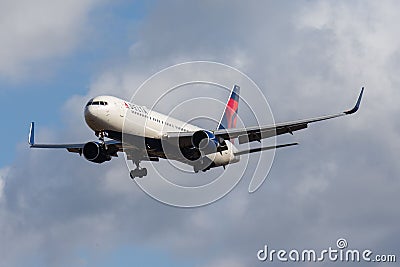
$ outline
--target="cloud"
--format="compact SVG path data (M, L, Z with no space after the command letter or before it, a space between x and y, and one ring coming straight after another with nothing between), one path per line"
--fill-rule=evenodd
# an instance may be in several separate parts
M8 175L10 169L9 167L5 167L1 169L0 170L0 202L3 194L3 191L5 182L4 180L7 175Z
M0 43L2 44L0 52L0 77L18 80L29 73L40 74L37 66L49 59L61 59L75 48L83 38L81 37L88 31L87 24L89 12L99 3L91 0L75 1L56 1L42 0L33 2L26 0L20 1L2 1L0 5L0 15L1 19L0 28ZM49 70L39 70L43 73Z
M101 165L92 164L64 151L30 151L21 148L14 166L7 173L1 203L0 230L9 242L0 244L0 265L23 265L33 258L44 265L66 265L77 260L79 249L84 248L99 253L124 244L144 245L165 250L176 258L191 258L195 265L214 266L253 266L266 264L257 262L256 253L266 244L275 248L324 248L335 245L337 238L345 237L352 248L369 249L384 253L396 253L399 233L398 226L400 215L396 207L400 185L397 158L399 129L397 123L399 95L397 91L399 64L392 59L399 56L396 26L400 22L393 12L399 8L397 1L387 1L377 4L373 1L353 2L272 2L243 4L239 1L221 2L183 3L171 1L158 3L143 22L142 31L130 50L130 58L122 65L112 66L95 79L87 96L73 96L63 108L70 130L63 135L52 134L60 141L87 135L88 129L83 126L82 106L91 96L107 93L128 98L132 92L148 76L161 68L184 60L207 59L237 64L258 83L269 100L278 122L339 111L354 104L360 85L366 85L366 91L360 112L352 116L314 125L292 136L279 137L278 141L297 140L301 146L278 151L269 177L257 192L248 195L247 187L251 177L246 176L230 194L213 204L199 209L178 209L163 205L148 197L129 179L125 163L120 159ZM21 259L24 252L32 256ZM42 255L38 260L33 254Z

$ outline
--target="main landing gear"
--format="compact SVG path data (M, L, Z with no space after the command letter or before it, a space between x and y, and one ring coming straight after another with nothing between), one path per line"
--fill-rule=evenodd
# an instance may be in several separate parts
M147 169L145 168L140 168L139 163L140 163L139 161L135 161L136 169L130 171L130 177L133 179L137 177L141 178L147 175Z

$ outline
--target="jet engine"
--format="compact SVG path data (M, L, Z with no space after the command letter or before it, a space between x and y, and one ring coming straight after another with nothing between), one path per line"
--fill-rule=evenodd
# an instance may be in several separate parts
M199 130L194 133L192 137L192 142L193 146L197 148L202 152L206 154L209 154L218 152L226 149L226 146L224 142L221 144L218 140L213 133L205 130Z
M89 161L97 163L102 163L106 161L110 161L111 160L111 156L107 151L104 146L104 145L94 142L89 142L84 145L82 152L85 158Z

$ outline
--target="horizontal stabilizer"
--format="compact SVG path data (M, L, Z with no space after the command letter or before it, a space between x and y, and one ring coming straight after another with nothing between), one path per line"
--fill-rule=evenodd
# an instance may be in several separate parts
M291 146L298 145L298 143L288 143L290 144L285 144L273 146L263 147L256 148L245 150L239 151L234 153L235 156L257 152L266 151L264 150L269 150L286 147Z

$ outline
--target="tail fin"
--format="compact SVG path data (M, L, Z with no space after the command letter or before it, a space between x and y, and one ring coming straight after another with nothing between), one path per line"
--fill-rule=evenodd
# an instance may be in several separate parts
M218 126L217 130L224 129L235 128L236 126L238 110L240 88L238 85L234 85L227 103L223 114Z

